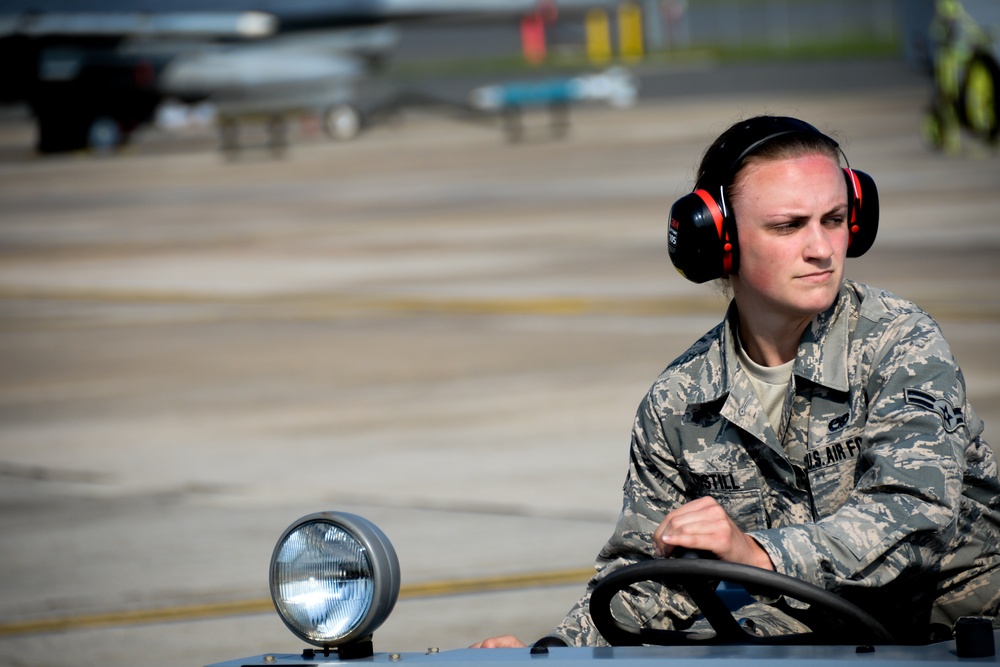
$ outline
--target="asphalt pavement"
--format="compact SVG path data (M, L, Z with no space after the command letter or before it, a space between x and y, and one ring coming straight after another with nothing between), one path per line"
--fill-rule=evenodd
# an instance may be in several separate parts
M121 156L34 157L29 124L9 117L0 130L0 665L199 665L270 651L298 652L302 647L268 607L267 566L274 542L290 522L311 511L344 509L380 524L399 551L405 591L433 582L439 593L407 596L374 639L377 651L462 647L488 635L512 632L529 641L551 629L582 591L582 579L616 520L633 411L660 369L721 318L725 304L710 286L690 285L670 267L665 244L668 206L690 188L701 151L718 132L740 117L763 112L797 115L838 136L853 166L873 174L881 191L881 230L873 251L849 263L849 275L910 297L939 319L961 365L989 441L1000 444L1000 296L999 157L968 141L961 156L936 155L919 137L927 82L900 62L881 61L718 67L703 62L643 73L640 103L630 109L573 108L568 137L553 139L544 112L528 114L526 141L509 145L496 124L467 123L420 110L374 128L352 143L331 143L309 125L296 129L284 158L253 146L232 161L220 155L208 129L173 135L147 131Z

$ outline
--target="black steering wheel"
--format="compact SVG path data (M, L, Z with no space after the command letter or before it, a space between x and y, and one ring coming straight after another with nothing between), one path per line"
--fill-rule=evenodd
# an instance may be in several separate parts
M864 610L835 594L798 579L751 566L714 560L687 557L651 560L623 567L609 574L593 589L590 602L590 612L596 628L612 646L756 644L780 645L803 644L896 644L895 640L882 624ZM611 602L616 594L633 584L647 581L657 582L688 593L714 632L695 632L641 628L621 623L611 613ZM775 598L784 596L810 604L809 609L795 616L810 628L811 632L771 637L759 637L751 634L741 626L715 590L719 580L741 585L753 593Z

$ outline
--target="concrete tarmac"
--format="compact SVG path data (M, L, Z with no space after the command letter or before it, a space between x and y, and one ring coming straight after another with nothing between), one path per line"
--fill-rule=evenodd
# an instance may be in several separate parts
M289 523L306 513L335 509L360 513L384 528L400 555L404 586L540 573L543 585L405 598L375 638L376 651L458 647L508 631L530 641L551 629L582 591L582 577L616 520L633 411L660 369L721 318L725 303L710 287L688 284L670 265L665 246L667 210L688 189L704 146L734 119L762 112L798 115L839 136L852 165L875 176L882 202L881 235L869 255L849 262L849 274L913 299L939 319L966 374L970 395L995 447L1000 440L1000 293L1000 160L972 143L959 157L934 154L920 141L920 115L929 92L917 77L887 78L882 86L843 75L837 86L675 94L645 98L634 109L575 108L569 137L551 140L544 115L530 116L527 141L509 146L497 128L416 113L345 144L332 144L301 131L282 160L254 148L231 162L217 154L211 135L141 135L135 147L117 158L30 156L30 128L15 121L0 131L0 665L200 665L268 651L298 652L303 646L267 607L267 567L274 542Z

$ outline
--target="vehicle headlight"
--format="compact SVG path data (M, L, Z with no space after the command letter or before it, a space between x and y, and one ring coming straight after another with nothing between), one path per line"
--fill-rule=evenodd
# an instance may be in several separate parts
M301 518L284 531L273 552L270 568L270 592L279 616L292 632L305 641L324 648L339 646L363 639L372 634L388 616L397 601L400 584L399 564L394 550L387 537L374 524L356 515L338 512L321 512Z

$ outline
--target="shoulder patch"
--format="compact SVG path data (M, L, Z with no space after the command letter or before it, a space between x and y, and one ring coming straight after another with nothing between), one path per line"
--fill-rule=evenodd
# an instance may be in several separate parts
M913 388L906 388L903 393L907 404L926 409L936 413L941 417L946 432L952 433L965 424L963 413L961 408L955 406L948 400L921 389Z

